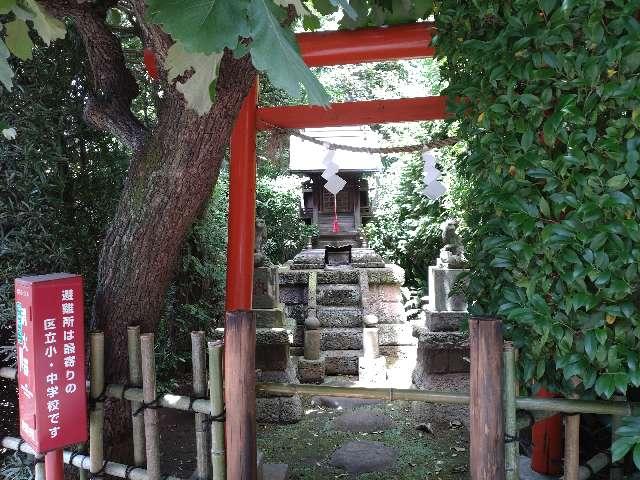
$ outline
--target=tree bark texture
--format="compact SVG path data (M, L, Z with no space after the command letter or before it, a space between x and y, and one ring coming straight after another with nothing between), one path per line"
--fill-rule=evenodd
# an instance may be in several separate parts
M145 46L153 49L161 71L164 95L157 113L158 123L152 131L147 131L130 110L131 101L139 90L125 64L120 42L108 29L105 22L106 4L56 0L43 0L43 4L58 18L68 17L73 21L84 42L90 68L91 90L85 110L85 118L92 126L114 135L133 150L133 156L115 216L106 234L100 259L94 308L90 328L103 330L105 334L106 383L126 383L128 378L127 355L127 326L140 325L143 332L153 332L162 313L167 289L175 271L181 246L190 228L203 209L213 190L234 122L243 100L257 76L249 57L234 59L230 52L226 51L219 69L216 101L208 114L200 116L188 108L181 94L166 79L166 73L162 69L171 40L158 26L145 23L143 0L132 1ZM125 409L107 405L109 421L105 425L107 437L113 438L124 432L128 421Z

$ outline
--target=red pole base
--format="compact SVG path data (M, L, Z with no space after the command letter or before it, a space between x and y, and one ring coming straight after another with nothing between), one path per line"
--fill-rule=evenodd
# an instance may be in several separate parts
M557 475L562 474L563 468L562 454L563 444L563 435L562 418L559 414L535 423L532 428L532 460L531 467L535 472L546 475ZM537 396L544 398L549 398L557 396L541 388Z
M46 480L64 480L64 473L63 450L53 450L45 454L45 476Z

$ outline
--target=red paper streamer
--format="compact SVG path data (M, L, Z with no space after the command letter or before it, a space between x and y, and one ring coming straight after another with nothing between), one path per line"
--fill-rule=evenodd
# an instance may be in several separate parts
M158 80L159 78L157 63L155 53L149 48L145 48L143 51L143 60L148 74L150 78L154 80Z

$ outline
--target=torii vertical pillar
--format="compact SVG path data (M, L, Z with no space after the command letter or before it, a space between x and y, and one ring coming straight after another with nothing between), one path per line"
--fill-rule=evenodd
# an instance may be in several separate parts
M257 473L255 398L255 322L251 312L253 285L253 258L255 235L256 168L256 127L257 85L253 85L245 99L232 132L230 168L227 262L224 377L226 420L227 480L255 480Z

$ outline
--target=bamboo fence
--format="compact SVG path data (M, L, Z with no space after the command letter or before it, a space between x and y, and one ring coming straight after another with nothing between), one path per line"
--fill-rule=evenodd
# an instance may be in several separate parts
M112 384L104 385L104 335L100 332L90 333L90 380L88 384L90 400L89 453L64 450L64 462L77 468L82 479L89 470L92 478L99 479L106 475L134 480L179 480L178 477L161 475L157 408L169 408L193 413L196 430L196 474L192 477L200 480L225 479L226 465L223 387L223 342L207 342L203 332L192 332L193 382L192 396L171 394L157 395L154 346L153 334L140 334L140 327L128 327L129 385ZM503 363L502 401L504 414L504 452L506 480L518 479L518 431L541 419L560 413L565 415L569 454L565 456L565 480L584 480L609 465L611 456L600 452L581 467L577 462L577 455L571 454L577 450L576 425L579 429L579 414L602 414L616 417L640 415L640 403L634 402L522 397L518 396L515 369L516 352L507 341L502 357ZM378 399L388 401L416 401L429 403L469 405L470 395L464 393L388 388L347 387L324 385L272 383L258 383L255 391L274 394L326 395L340 397ZM107 398L127 401L131 404L134 465L126 465L104 459L103 439L104 417L104 402ZM39 457L28 444L16 437L4 437L0 446ZM16 380L16 368L2 367L0 377ZM43 464L36 460L36 480L44 480Z

